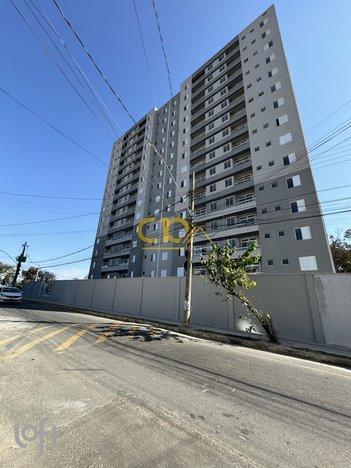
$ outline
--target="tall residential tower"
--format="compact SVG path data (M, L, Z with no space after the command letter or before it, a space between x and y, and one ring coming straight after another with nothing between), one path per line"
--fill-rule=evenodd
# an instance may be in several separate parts
M195 240L195 273L201 272L200 256L197 252L204 252L211 245L207 236L214 242L229 242L240 250L256 240L262 257L261 271L270 273L333 272L333 266L288 69L274 7L271 6L184 82L179 93L159 109L152 110L118 140L113 147L111 159L89 276L93 278L147 276L183 276L184 248L162 249L162 218L187 215L189 181L195 172L196 189L195 212L196 225L203 227L207 235L198 235ZM136 226L147 217L157 218L145 224L143 231L155 244L145 244L136 234ZM180 224L171 227L172 235L181 237L184 233ZM150 146L155 145L159 154Z

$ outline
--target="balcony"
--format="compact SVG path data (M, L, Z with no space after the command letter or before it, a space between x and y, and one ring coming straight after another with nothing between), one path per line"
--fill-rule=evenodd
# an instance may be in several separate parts
M113 237L112 237L105 242L105 246L109 246L124 242L132 239L132 233L124 235Z
M107 265L103 265L101 269L101 272L112 272L116 271L127 270L129 266L129 261L125 262L122 262L116 265L111 266Z

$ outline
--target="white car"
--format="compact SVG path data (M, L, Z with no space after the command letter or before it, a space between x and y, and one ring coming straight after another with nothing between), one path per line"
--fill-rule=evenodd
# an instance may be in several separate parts
M20 303L22 300L22 293L17 287L13 287L0 285L0 303L5 302Z

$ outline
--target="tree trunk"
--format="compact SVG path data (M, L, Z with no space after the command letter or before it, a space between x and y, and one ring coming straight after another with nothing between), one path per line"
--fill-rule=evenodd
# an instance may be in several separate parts
M243 305L251 312L253 316L257 319L264 329L270 341L274 343L279 343L278 335L274 327L271 317L265 313L260 311L256 308L251 303L242 293L236 292L232 292L233 296L238 298Z

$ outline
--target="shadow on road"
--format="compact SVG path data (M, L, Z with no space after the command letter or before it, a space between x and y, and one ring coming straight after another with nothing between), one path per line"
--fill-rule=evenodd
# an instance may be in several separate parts
M167 340L171 340L175 341L179 343L183 343L182 338L166 330L162 330L155 328L151 326L137 325L131 324L111 325L106 324L96 327L92 330L92 334L96 334L101 337L101 334L106 335L110 338L117 337L128 337L133 340L138 340L146 342L155 341Z

